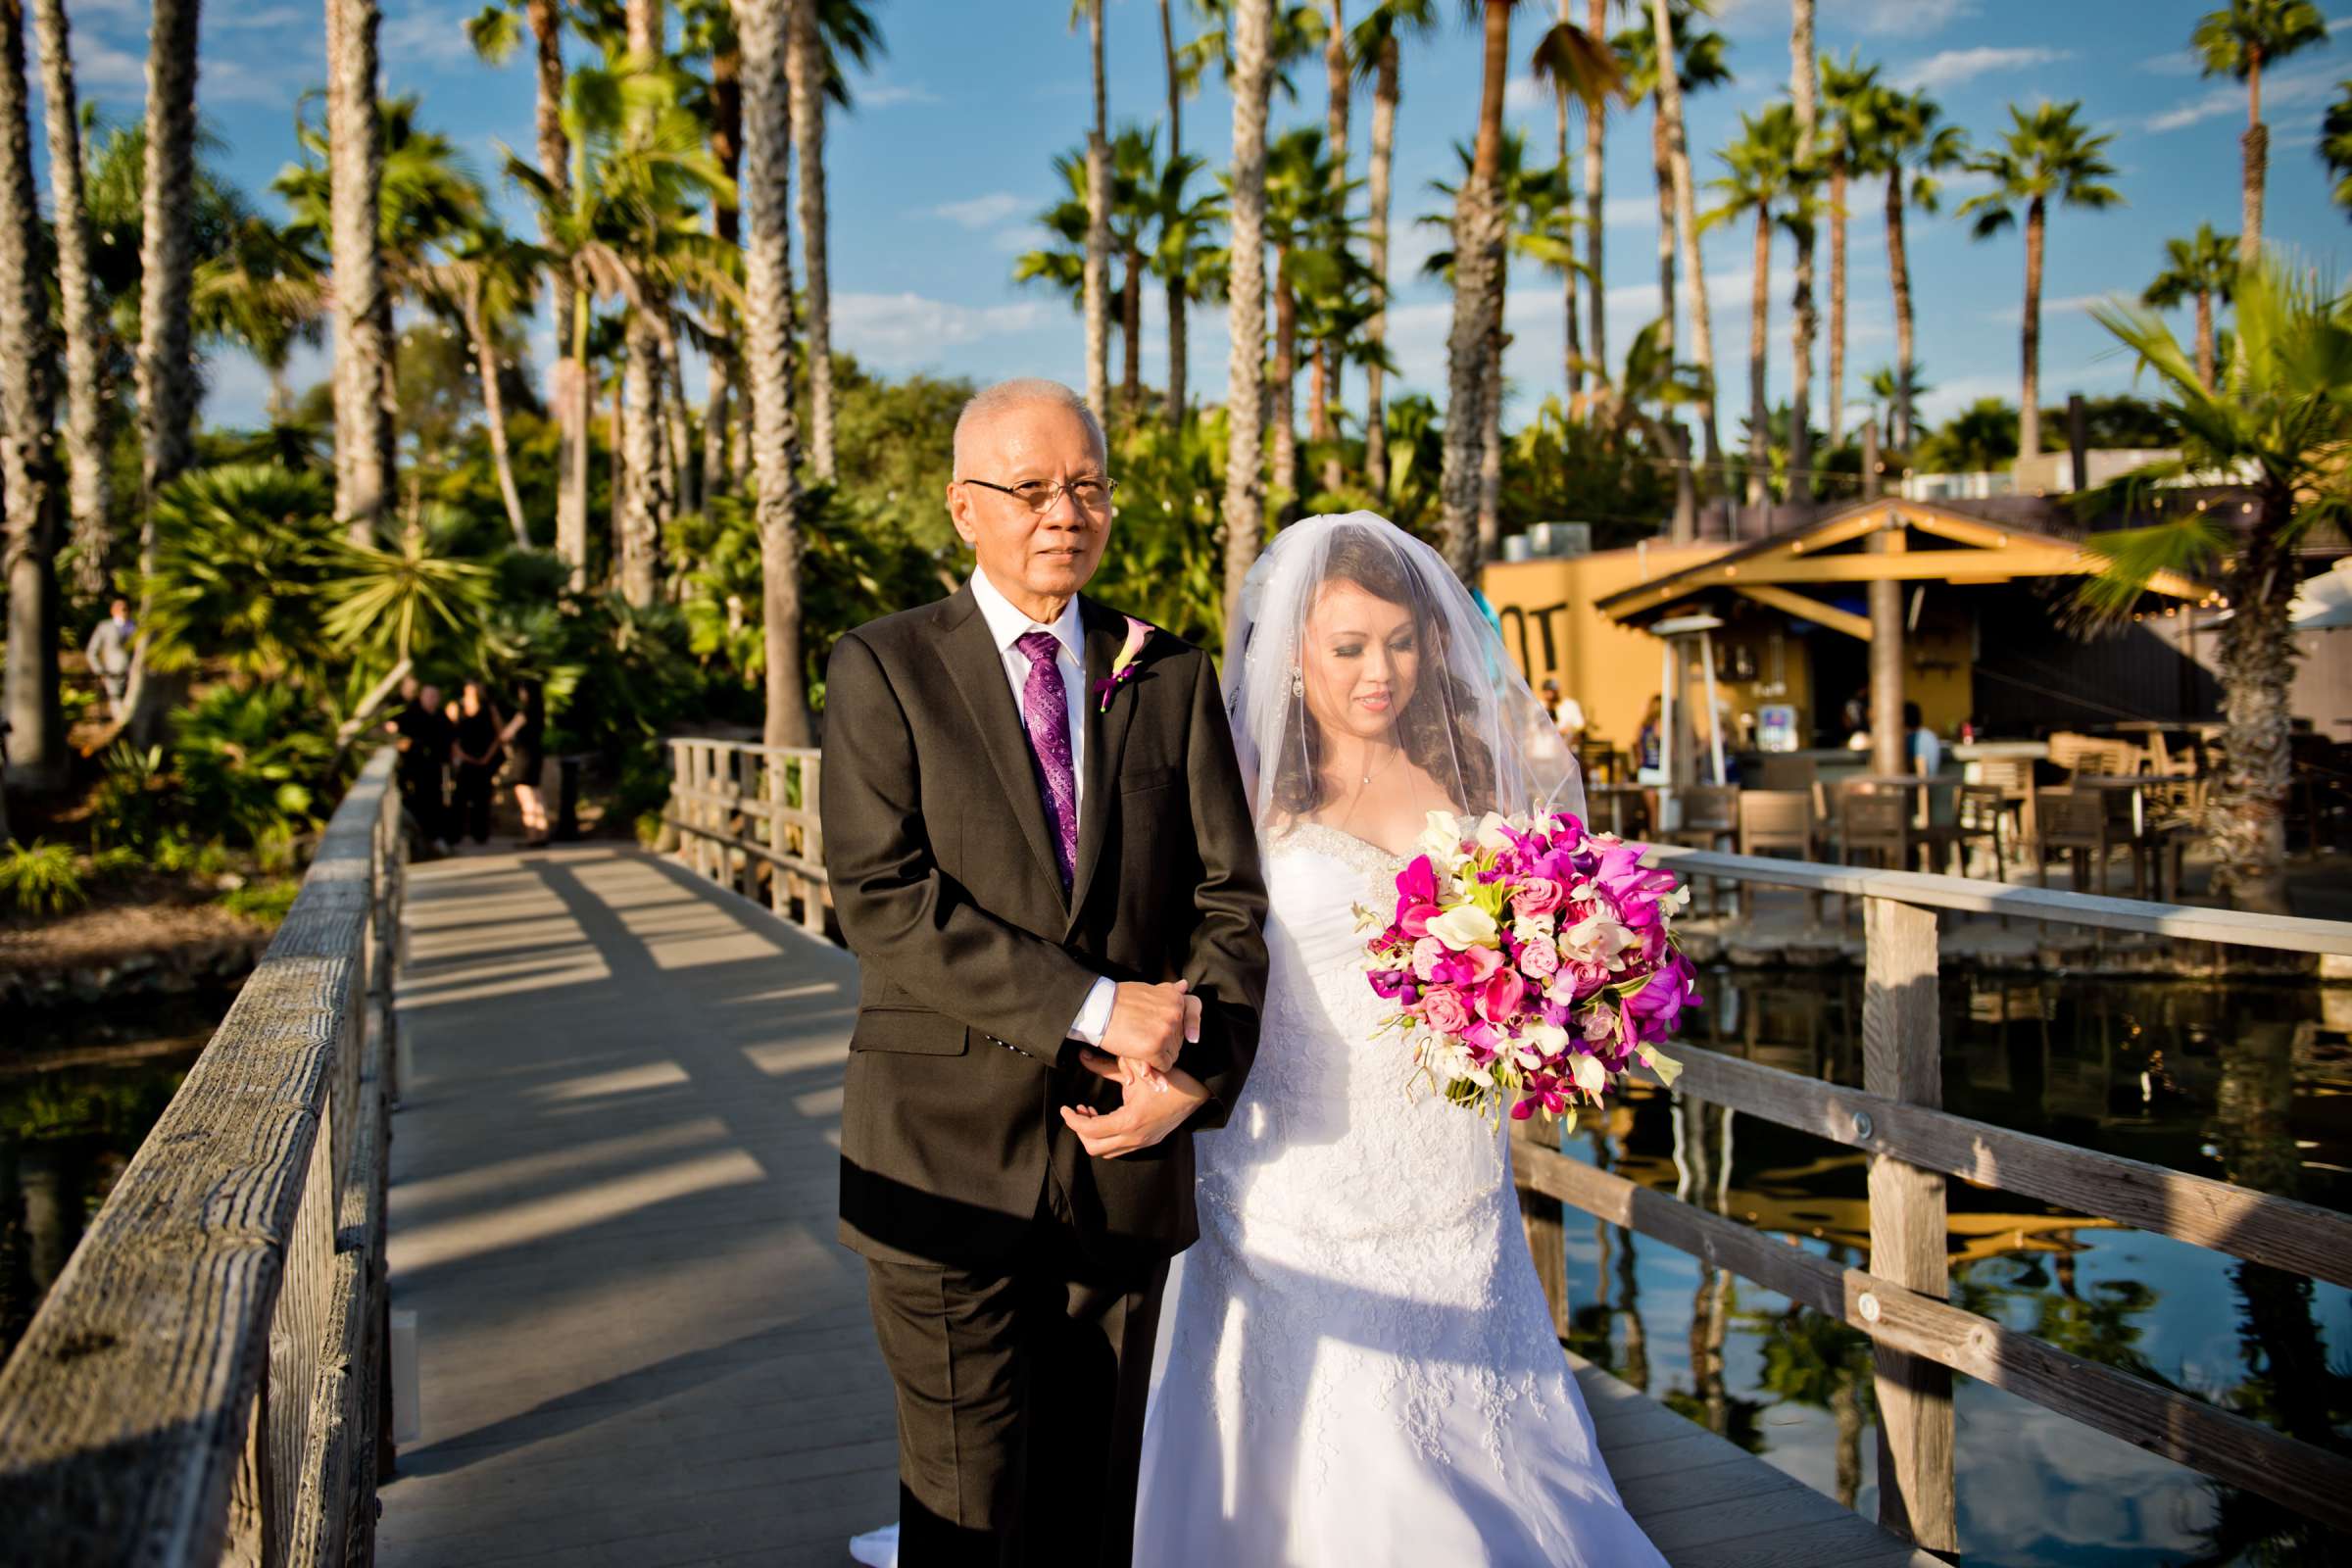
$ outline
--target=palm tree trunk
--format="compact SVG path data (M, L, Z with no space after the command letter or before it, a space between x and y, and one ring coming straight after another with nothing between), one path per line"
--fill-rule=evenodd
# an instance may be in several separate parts
M1788 500L1807 500L1812 494L1810 421L1811 357L1817 330L1814 291L1815 262L1815 232L1809 215L1796 225L1793 290L1793 358L1790 410ZM1791 50L1791 93L1797 129L1795 153L1800 178L1798 202L1810 193L1801 183L1812 162L1817 128L1814 0L1792 0Z
M463 320L474 355L494 469L517 550L531 549L528 526L512 466L498 364L494 346L485 328L480 280L474 277L466 282L462 295Z
M1222 512L1225 530L1224 628L1230 630L1238 619L1241 591L1265 530L1262 438L1265 273L1264 251L1266 122L1271 71L1269 53L1273 0L1236 0L1234 11L1234 57L1230 216L1228 455ZM1225 655L1235 657L1239 651L1228 644Z
M1471 170L1460 187L1453 222L1455 274L1451 331L1448 340L1448 404L1445 421L1441 485L1441 551L1465 584L1475 583L1481 562L1478 530L1483 456L1482 428L1488 376L1500 376L1497 312L1493 298L1500 272L1507 220L1498 191L1503 88L1508 70L1509 0L1484 0L1481 106Z
M2197 374L2201 385L2210 392L2214 387L2216 370L2214 325L2211 291L2199 288L2195 293L2195 347Z
M1139 249L1125 248L1121 255L1120 325L1122 344L1122 405L1131 419L1140 404L1142 389L1142 373L1140 361L1142 324L1141 310L1144 259Z
M1327 83L1327 145L1332 164L1332 183L1335 191L1344 191L1348 181L1351 75L1346 29L1344 0L1327 0L1328 18L1325 57ZM1341 402L1344 368L1337 340L1327 335L1316 344L1310 412L1310 434L1315 441L1330 443L1319 477L1324 489L1337 489L1344 477L1337 448L1332 409Z
M1596 374L1606 378L1608 364L1605 310L1604 230L1605 111L1601 99L1586 104L1585 118L1584 176L1587 224L1587 257L1590 328L1588 337L1592 362L1602 368ZM1606 40L1609 0L1588 0L1587 31L1592 38Z
M1087 17L1092 76L1093 116L1088 134L1086 162L1088 224L1086 229L1083 289L1088 399L1099 417L1108 424L1110 416L1108 368L1109 300L1109 182L1102 0L1088 0Z
M733 0L742 60L746 167L741 205L750 239L746 257L745 368L757 496L755 512L761 545L765 686L764 741L769 745L806 746L811 729L802 669L797 470L799 436L795 399L797 346L792 333L793 287L787 216L792 149L792 95L786 77L786 14L795 0Z
M85 596L94 597L105 590L112 548L112 500L104 416L103 318L95 292L89 220L69 25L63 0L33 0L40 57L66 369L68 411L64 432L70 464L69 509L76 551L77 584Z
M1484 380L1479 429L1480 453L1477 526L1480 562L1494 560L1500 555L1500 526L1499 508L1502 474L1501 416L1504 388L1501 361L1506 338L1502 326L1501 314L1507 294L1507 252L1492 292L1496 314L1493 331L1494 358Z
M2209 831L2217 858L2216 887L2236 907L2268 913L2288 913L2284 868L2284 812L2291 775L2289 693L2296 652L2288 614L2297 585L2293 555L2280 543L2279 532L2293 503L2290 496L2266 494L2256 500L2257 518L2223 580L2231 614L2223 627L2220 647L2226 760L2209 814Z
M708 354L709 375L704 419L700 476L704 500L726 494L731 485L727 454L734 363L740 348L740 324L725 302L713 302L712 321L736 334ZM742 118L739 51L731 36L711 54L710 148L732 183L740 177ZM740 250L740 212L736 201L713 202L711 218L714 237L732 253Z
M1564 384L1572 403L1582 394L1584 377L1582 333L1579 310L1577 274L1573 266L1561 267L1564 296ZM1556 159L1561 190L1572 195L1573 183L1570 173L1570 96L1565 91L1556 94L1557 123ZM1569 23L1571 0L1558 0L1559 22Z
M1886 200L1885 224L1896 333L1896 371L1893 392L1893 447L1908 453L1914 444L1912 396L1915 335L1913 304L1904 228L1905 209L1904 172L1899 165L1888 172Z
M1393 35L1383 38L1376 61L1369 165L1367 240L1375 289L1379 289L1384 309L1370 318L1365 330L1375 358L1366 366L1365 472L1366 486L1376 498L1387 495L1389 463L1385 414L1385 370L1377 361L1386 339L1385 302L1389 276L1389 233L1396 121L1399 98L1399 46Z
M2019 461L2030 462L2039 455L2038 356L2040 328L2040 307L2046 217L2043 201L2037 196L2029 203L2026 226L2026 271L2023 321L2021 331L2022 392L2020 416Z
M1277 498L1278 526L1298 515L1298 439L1296 427L1297 300L1288 275L1288 246L1278 243L1274 248L1273 297L1274 301L1274 343L1270 385L1271 460L1272 488Z
M45 790L63 785L68 777L66 738L58 682L59 593L56 572L60 489L56 461L47 289L41 259L41 220L33 172L22 0L0 0L0 500L5 502L5 560L9 620L4 689L9 782Z
M1659 276L1660 349L1671 362L1676 346L1677 292L1676 226L1672 163L1663 110L1654 110L1652 127L1653 173L1659 214L1656 240L1656 261Z
M813 476L821 483L832 483L837 471L835 395L831 357L827 198L824 160L826 57L817 28L817 5L810 0L795 6L787 69L791 90L791 134L798 143L799 206L807 305L807 354L810 411L809 461Z
M1179 264L1166 281L1168 371L1164 414L1170 429L1181 429L1188 410L1188 288ZM1159 0L1158 9L1163 50L1169 134L1169 164L1174 165L1182 156L1181 127L1181 95L1178 61L1172 28L1171 0Z
M667 438L671 492L677 513L699 513L702 509L701 485L692 464L693 451L692 432L682 373L682 359L675 320L667 312L656 313L665 388L663 400L663 428Z
M1667 0L1649 0L1658 63L1658 95L1666 129L1668 156L1673 184L1683 285L1691 318L1691 364L1699 372L1707 391L1699 406L1705 468L1712 474L1721 459L1714 385L1711 321L1698 236L1694 194L1685 130L1677 60L1675 55Z
M2247 128L2241 139L2242 167L2242 215L2239 241L2239 266L2250 270L2260 258L2267 166L2267 128L2261 120L2261 51L2249 50L2248 69L2249 115Z
M327 0L329 163L331 222L336 491L336 516L354 545L374 544L389 501L392 475L383 461L383 385L392 345L382 329L387 303L378 239L382 143L377 99L377 7L373 0Z
M1761 507L1766 500L1770 466L1766 379L1767 375L1771 214L1768 207L1758 206L1756 218L1751 266L1751 311L1748 367L1750 401L1750 429L1747 452L1748 469L1744 498L1751 508Z
M155 505L158 495L192 462L196 378L191 355L192 212L199 0L153 0L148 54L141 235L140 340L133 380L140 417L142 512L138 569L150 580L156 565ZM162 724L164 683L146 680L142 648L135 654L128 696L132 738L153 744ZM143 592L139 619L148 619L148 603Z
M571 586L584 588L587 551L588 409L583 368L569 349L575 291L567 270L559 266L550 271L550 300L558 356L550 380L550 398L558 427L555 549L558 557L571 567ZM568 199L570 148L561 120L565 80L562 34L564 24L558 0L526 0L525 13L535 45L534 129L539 168L561 200ZM541 240L553 243L550 215L541 214Z
M621 480L617 548L621 593L630 605L643 609L656 601L660 528L668 511L660 476L662 454L659 406L661 390L660 348L651 319L657 305L650 300L633 301L625 337L621 382L620 447Z
M1842 157L1833 165L1830 177L1831 297L1828 355L1828 384L1825 400L1827 445L1834 451L1841 445L1847 317L1847 228L1844 208L1847 174Z

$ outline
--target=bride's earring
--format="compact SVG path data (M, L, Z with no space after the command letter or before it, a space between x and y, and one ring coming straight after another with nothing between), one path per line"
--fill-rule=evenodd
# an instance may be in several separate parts
M1292 674L1291 687L1293 698L1298 698L1303 696L1303 683L1301 670L1295 666Z

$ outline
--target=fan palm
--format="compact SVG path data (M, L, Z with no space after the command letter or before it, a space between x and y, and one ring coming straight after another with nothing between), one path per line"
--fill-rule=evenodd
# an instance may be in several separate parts
M2228 0L2227 4L2203 16L2194 28L2191 41L2206 76L2228 75L2247 83L2249 120L2241 140L2242 162L2241 188L2243 221L2238 243L2240 264L2250 264L2260 250L2267 172L2267 129L2261 119L2262 69L2301 50L2328 41L2328 24L2312 0Z
M1344 209L1352 185L1335 182L1336 170L1323 129L1312 125L1295 128L1268 147L1265 176L1265 234L1273 252L1274 335L1270 375L1272 482L1284 514L1291 514L1299 497L1296 399L1301 304L1315 296L1343 295L1369 282L1349 245L1355 234Z
M1674 361L1668 320L1661 317L1639 330L1613 379L1603 382L1597 414L1618 442L1637 432L1672 469L1676 495L1673 538L1694 537L1697 497L1687 432L1671 414L1673 410L1701 403L1708 393L1708 379L1693 366ZM1595 373L1607 374L1607 368L1594 365Z
M1916 437L1910 371L1914 364L1915 317L1905 227L1906 211L1911 205L1933 213L1940 200L1939 172L1967 163L1968 139L1958 127L1940 123L1941 108L1924 92L1905 94L1885 88L1871 103L1865 137L1855 147L1858 171L1886 174L1885 222L1896 334L1895 396L1891 445L1908 450Z
M1748 359L1750 400L1746 498L1751 507L1764 501L1769 469L1767 381L1769 291L1773 227L1811 224L1811 173L1798 158L1799 132L1792 106L1777 103L1758 115L1742 115L1740 136L1718 155L1729 172L1710 185L1724 197L1722 203L1702 217L1701 228L1750 215L1754 220ZM1791 474L1796 485L1804 482L1802 474Z
M1570 21L1569 0L1559 0L1559 19L1541 36L1531 61L1534 76L1553 87L1557 117L1557 170L1554 183L1564 218L1574 191L1569 160L1570 102L1580 104L1590 131L1596 134L1609 97L1623 94L1624 85L1618 58L1598 25L1589 29ZM1592 234L1589 257L1579 264L1572 251L1552 265L1563 280L1566 387L1572 399L1581 393L1583 354L1577 299L1580 274L1594 280L1593 359L1605 363L1606 357L1598 291L1602 274L1597 233ZM1589 136L1586 165L1587 180L1596 182L1597 155ZM1592 231L1603 226L1597 208L1590 208L1586 218Z
M1189 407L1187 320L1189 302L1220 291L1212 238L1225 214L1219 193L1191 194L1192 179L1206 170L1205 161L1194 156L1173 153L1159 167L1149 196L1153 237L1149 267L1162 280L1166 295L1168 367L1164 409L1170 429L1180 429Z
M318 591L335 535L330 494L317 475L257 465L216 466L190 472L169 486L156 505L159 539L154 569L142 577L146 657L152 671L187 670L200 659L219 657L238 675L263 682L308 682L324 652Z
M2332 200L2339 207L2352 211L2352 78L2337 83L2338 95L2324 116L2319 151L2322 160L2336 182L2332 189Z
M1920 368L1915 362L1899 371L1893 367L1882 367L1872 371L1865 380L1864 390L1872 405L1873 416L1879 426L1879 439L1882 449L1896 446L1894 420L1898 411L1912 406L1934 388L1924 380Z
M2229 524L2225 513L2199 511L2151 527L2089 536L2111 565L2085 586L2091 607L2111 616L2125 612L2153 572L2164 567L2200 575L2217 568L2230 615L2219 646L2227 758L2207 821L2217 856L2217 883L2239 907L2285 913L2283 821L2290 775L2288 692L2296 657L2288 606L2297 590L2294 547L2324 523L2343 524L2352 513L2345 472L2352 446L2352 296L2268 258L2259 258L2234 280L2234 349L2218 386L2207 388L2166 322L2149 309L2116 304L2095 309L2093 315L2161 383L2163 406L2181 427L2180 458L2138 469L2125 484L2194 473L2249 474L2250 512Z
M1131 413L1141 396L1141 284L1158 207L1161 171L1155 156L1155 132L1130 125L1122 129L1112 147L1108 207L1109 243L1125 270L1118 295L1123 355L1121 403ZM1086 269L1091 218L1088 190L1092 176L1084 149L1055 156L1054 164L1069 194L1038 214L1036 221L1048 231L1051 244L1018 256L1012 271L1016 282L1044 282L1069 295L1075 308L1085 309Z
M382 665L408 661L445 642L469 643L478 632L492 601L493 573L486 564L455 554L448 546L467 522L459 513L429 506L388 546L343 544L333 555L320 592L328 607L320 623L331 640L341 648L367 651Z
M2230 301L2239 263L2238 247L2231 236L2217 233L2209 223L2201 223L2193 236L2166 241L2167 265L2140 295L2143 306L2168 311L2186 300L2193 301L2195 316L2195 355L2200 383L2210 390L2215 384L2214 301Z
M2050 203L2097 211L2121 205L2124 198L2107 181L2117 172L2103 155L2113 136L2093 133L2079 120L2081 102L2039 105L2031 113L2011 107L2012 123L1999 145L1967 162L1969 170L1991 179L1994 188L1968 199L1956 212L1960 218L1974 218L1974 236L1983 240L2015 224L2022 207L2026 247L2024 305L2021 337L2022 373L2020 458L2031 461L2039 454L2038 370L2043 254Z

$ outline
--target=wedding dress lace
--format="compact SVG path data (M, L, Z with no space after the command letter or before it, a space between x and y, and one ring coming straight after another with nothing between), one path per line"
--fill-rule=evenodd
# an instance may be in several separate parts
M1518 1217L1504 1136L1477 1117L1408 1089L1409 1058L1401 1043L1372 1033L1385 1004L1364 984L1354 907L1389 905L1400 859L1326 825L1303 823L1266 844L1271 967L1260 1048L1241 1105L1228 1129L1197 1138L1201 1234L1171 1276L1145 1441L1136 1568L1359 1568L1366 1564L1560 1565L1564 1568L1643 1568L1663 1562L1622 1505L1595 1446L1589 1415L1559 1349Z

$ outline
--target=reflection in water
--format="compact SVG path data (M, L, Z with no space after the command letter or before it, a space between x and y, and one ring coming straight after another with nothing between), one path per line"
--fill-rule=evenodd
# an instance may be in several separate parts
M105 1011L28 1022L11 1019L7 1050L0 1053L0 1360L12 1349L131 1155L161 1113L225 1010L231 994L148 999Z
M1942 1000L1946 1106L1961 1115L2352 1210L2352 1007L2308 988L1947 977ZM2129 1370L2324 1446L2352 1448L2352 1292L1956 1181L1948 1190L1952 1297L1957 1303L2090 1360ZM1573 1348L1685 1414L1867 1514L1876 1509L1876 1409L1867 1338L1667 1247L1602 1224L1585 1232L1571 1221L1568 1263ZM1964 1561L1991 1565L2312 1565L2352 1561L2352 1542L2036 1405L1958 1378L1958 1505ZM1860 1152L1686 1097L1634 1093L1568 1144L1569 1153L1853 1265L1868 1260L1866 1163ZM1685 1026L1693 1043L1839 1083L1860 1082L1861 983L1853 975L1725 973L1708 976L1709 1008Z

